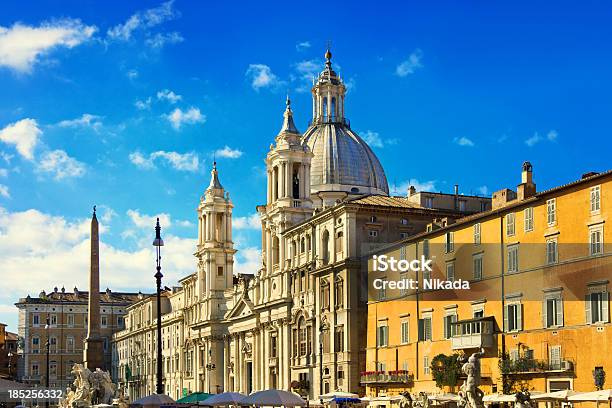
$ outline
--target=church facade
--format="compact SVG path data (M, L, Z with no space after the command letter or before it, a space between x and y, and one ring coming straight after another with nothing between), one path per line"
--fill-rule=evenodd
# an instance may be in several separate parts
M244 393L273 388L295 391L311 400L331 391L363 392L360 374L366 367L367 263L361 256L385 245L424 231L429 224L445 224L466 215L490 209L491 199L475 196L409 191L405 197L391 197L383 168L373 151L351 128L345 114L346 86L332 68L331 53L327 50L325 66L312 87L312 119L307 130L301 135L295 124L289 98L286 104L282 126L266 157L267 181L267 202L257 207L261 222L261 266L251 275L234 275L233 268L235 251L232 239L232 201L222 185L216 165L212 169L210 183L198 205L198 237L195 272L180 281L180 286L165 293L162 309L165 393L175 398L196 391L212 392L235 391ZM155 324L157 314L151 301L145 299L127 308L126 329L114 335L114 377L125 385L132 399L155 391Z

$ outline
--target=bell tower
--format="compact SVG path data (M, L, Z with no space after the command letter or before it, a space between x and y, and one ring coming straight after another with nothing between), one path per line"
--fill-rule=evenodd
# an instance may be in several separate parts
M206 305L204 309L206 315L204 319L221 319L226 308L223 299L223 292L233 286L233 273L234 255L237 251L233 248L232 233L232 211L233 205L229 197L229 193L225 191L219 180L215 161L212 168L210 183L201 199L197 210L198 214L198 243L195 255L198 259L198 275L199 297Z

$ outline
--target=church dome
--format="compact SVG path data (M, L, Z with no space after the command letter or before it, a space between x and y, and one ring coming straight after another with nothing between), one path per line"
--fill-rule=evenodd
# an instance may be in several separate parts
M344 104L346 89L341 78L333 70L331 66L331 52L327 49L325 69L321 72L312 89L313 103L313 119L310 126L305 132L302 138L302 143L307 145L314 156L311 161L311 193L337 191L352 194L379 194L388 195L389 191L387 180L382 166L374 153L364 140L359 137L351 128L344 114Z
M324 123L311 126L305 133L302 141L307 144L314 156L311 161L311 192L326 191L343 191L354 194L381 194L388 195L389 191L386 177L383 168L375 154L363 139L343 123Z

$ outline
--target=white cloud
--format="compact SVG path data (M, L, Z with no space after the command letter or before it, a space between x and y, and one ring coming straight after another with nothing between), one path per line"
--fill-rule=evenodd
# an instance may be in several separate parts
M145 44L152 48L160 49L161 48L168 44L175 44L184 41L184 38L177 32L171 32L169 33L158 33L151 37L146 40Z
M14 155L6 153L7 152L1 151L0 152L0 157L8 164L10 164L14 156ZM1 130L0 133L1 135ZM1 138L0 140L2 140Z
M380 136L378 132L373 131L367 130L359 135L370 147L382 148L387 145L394 145L398 143L398 141L396 138L384 139Z
M489 193L488 187L485 185L480 187L477 190L478 193L484 196L487 196Z
M36 27L16 23L10 28L0 26L0 66L4 66L21 73L29 73L40 60L42 56L59 47L73 48L90 39L97 30L96 26L89 26L82 24L80 20L70 19L64 19L51 22L45 22Z
M27 118L8 125L0 131L0 140L8 144L14 145L19 153L25 158L29 160L34 160L33 152L38 142L38 140L42 132L38 126L36 120Z
M247 247L239 250L236 255L234 267L234 274L257 274L258 270L262 267L261 258L261 252L259 248L255 247Z
M302 41L304 42L297 43L296 46L296 50L299 51L303 51L310 48L311 47L311 43L308 41Z
M396 185L396 184L392 185L390 189L391 190L391 194L396 195L405 196L407 193L410 186L414 186L417 192L423 192L421 191L429 192L433 192L437 190L436 185L436 181L432 180L428 181L420 181L416 179L409 179Z
M171 104L175 104L176 103L182 99L182 96L177 94L172 91L168 89L163 89L165 90L158 91L157 94L157 99L160 100L165 100L171 103Z
M8 177L8 170L3 168L0 168L0 178L4 178Z
M127 73L127 77L131 80L137 79L139 77L139 73L138 71L134 69L130 69Z
M240 217L234 217L232 221L233 228L238 230L245 229L253 229L257 230L261 229L261 221L259 215L255 213L248 216Z
M179 108L177 108L169 114L165 116L175 130L179 130L183 124L189 124L204 123L206 120L206 116L201 114L199 108L191 107L188 110L184 111Z
M68 178L80 177L84 175L86 168L83 163L71 157L63 150L53 150L55 151L50 151L43 154L37 166L37 170L42 173L47 173L57 180L60 180Z
M215 155L216 157L227 158L233 159L241 157L243 154L243 152L237 149L233 149L226 145L223 149L220 149L215 151Z
M149 215L140 213L140 211L136 209L136 210L131 209L127 211L127 214L134 226L141 228L151 228L155 227L156 223L156 219L159 218L161 226L164 228L168 228L172 225L171 216L166 213L162 213L154 215Z
M0 247L4 250L0 261L3 283L0 289L0 321L11 320L16 324L17 309L12 305L21 297L25 297L29 294L35 296L42 290L49 291L55 286L71 291L74 285L84 291L88 286L88 275L90 255L89 214L82 219L69 220L64 217L51 215L35 209L19 212L10 212L0 206ZM100 269L101 288L109 287L114 291L142 291L147 294L153 292L155 257L154 248L151 244L154 234L155 220L137 212L133 214L139 222L139 226L133 225L138 236L142 237L132 249L124 249L108 244L105 239L105 225L101 220ZM164 240L162 267L164 285L172 286L181 278L193 272L196 266L193 254L197 240L178 237L167 232L165 223L161 234ZM9 313L4 313L4 307L10 305Z
M5 198L10 198L9 188L7 186L0 184L0 196L1 196Z
M155 168L155 161L159 159L163 161L168 165L177 170L194 172L198 170L199 166L199 156L193 152L184 153L184 154L172 151L169 152L165 151L157 151L152 153L147 157L139 152L134 152L129 155L129 158L132 163L138 167L145 169L150 169Z
M417 49L411 53L407 60L400 63L396 68L396 75L403 77L414 73L418 69L423 67L421 61L423 54L420 49Z
M558 133L555 129L548 131L548 133L544 136L540 135L539 132L535 132L532 136L525 140L525 144L530 147L531 147L540 142L543 141L555 142L556 141L558 137Z
M97 131L102 127L102 118L101 116L85 113L81 117L69 120L64 120L58 123L58 126L66 128L70 128L83 127L91 128Z
M305 60L295 64L294 67L297 75L293 78L300 82L300 85L296 89L297 92L309 92L312 85L312 79L317 76L319 71L322 69L322 65L315 60Z
M146 98L148 99L142 100L137 100L134 105L135 105L136 108L140 110L146 110L150 109L152 101L152 98L150 97Z
M138 30L142 30L146 31L151 28L159 25L165 22L179 17L180 13L173 9L173 0L164 3L157 7L138 12L129 17L125 23L116 25L108 30L107 33L108 37L115 40L127 41L131 39L134 32Z
M470 139L466 137L455 137L453 140L454 143L460 146L471 147L472 147L475 145L473 141Z
M275 88L285 83L279 79L271 70L270 66L263 64L250 64L246 72L246 76L251 79L251 85L254 90L258 91L263 88L269 88L267 87Z

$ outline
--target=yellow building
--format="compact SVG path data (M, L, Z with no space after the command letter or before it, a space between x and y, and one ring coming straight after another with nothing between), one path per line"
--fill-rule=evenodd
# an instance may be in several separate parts
M567 389L595 391L595 377L608 373L604 388L612 388L612 328L609 311L609 292L612 280L610 217L612 186L612 172L586 174L580 180L542 192L536 192L531 164L525 162L517 192L507 189L493 193L493 209L455 221L442 219L428 226L427 232L410 237L367 256L369 301L368 306L367 365L360 378L368 396L393 396L404 390L434 394L441 392L431 374L431 363L436 355L460 353L466 356L483 349L481 389L486 393L526 389L544 391ZM406 262L391 269L390 259L409 261L422 258L431 260L431 269L401 272ZM436 280L455 281L453 285L470 285L469 289L429 289L424 286ZM400 282L409 283L414 280L412 287L402 288ZM455 392L464 379L458 379Z

